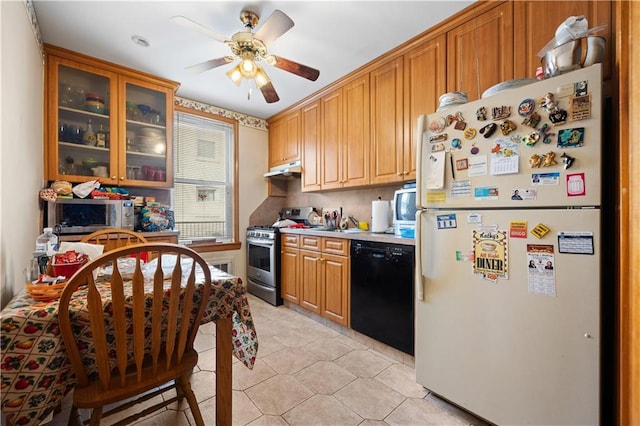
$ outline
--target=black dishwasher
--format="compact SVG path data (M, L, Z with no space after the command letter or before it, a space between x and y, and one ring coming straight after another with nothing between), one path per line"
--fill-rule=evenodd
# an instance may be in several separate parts
M357 240L352 240L350 253L351 271L351 328L374 339L407 353L414 355L414 246Z

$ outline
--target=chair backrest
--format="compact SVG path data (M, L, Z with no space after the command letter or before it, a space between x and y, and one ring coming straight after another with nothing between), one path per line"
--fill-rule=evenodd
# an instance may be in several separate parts
M59 306L59 318L61 333L79 385L86 386L91 375L96 371L104 389L108 389L114 373L122 377L118 386L125 386L125 375L134 376L139 382L142 370L152 364L154 373L158 370L167 371L179 363L184 353L193 349L193 343L211 291L211 275L206 261L196 252L186 247L167 243L148 243L119 248L104 254L85 265L70 279L61 296ZM78 289L77 297L86 297L86 309L73 310L74 319L70 318L69 302ZM88 348L95 350L95 362L82 363ZM153 253L155 259L144 266L141 258L142 253ZM88 324L89 329L79 329L81 324ZM93 271L103 271L95 279Z
M106 229L97 231L85 236L81 240L81 242L95 244L99 244L104 246L104 253L114 249L134 244L139 244L149 242L141 235L133 231L125 229L111 228L113 229Z

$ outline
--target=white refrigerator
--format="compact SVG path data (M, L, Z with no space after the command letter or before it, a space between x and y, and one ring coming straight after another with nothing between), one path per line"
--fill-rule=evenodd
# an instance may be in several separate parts
M418 152L416 252L415 365L417 382L437 395L493 423L504 425L541 425L598 424L600 415L601 157L602 88L601 64L517 87L512 86L492 96L418 118Z

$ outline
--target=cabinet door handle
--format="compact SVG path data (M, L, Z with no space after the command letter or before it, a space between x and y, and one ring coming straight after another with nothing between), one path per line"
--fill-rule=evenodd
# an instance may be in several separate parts
M123 176L121 176L120 180L124 180L126 178ZM115 180L116 178L116 176L112 176L112 179Z
M397 172L397 175L400 176L402 175L402 172Z

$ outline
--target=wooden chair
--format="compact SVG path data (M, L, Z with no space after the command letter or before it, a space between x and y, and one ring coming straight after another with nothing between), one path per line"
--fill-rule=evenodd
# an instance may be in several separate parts
M177 395L124 419L127 423L186 397L197 425L204 425L197 401L191 387L189 377L198 360L198 354L192 346L211 292L211 277L208 265L200 255L187 247L164 243L146 243L112 250L91 261L77 272L69 281L61 296L59 306L59 322L64 344L78 382L73 395L73 407L69 423L76 424L78 408L93 408L89 425L99 425L101 418L133 406L139 399L146 400L175 387ZM73 293L83 284L87 285L87 304L91 334L83 333L81 346L95 348L95 373L90 374L79 348L78 331L73 329L69 308L69 303ZM141 253L152 253L159 259L152 274L153 290L145 292ZM93 272L109 264L113 269L109 284L106 277L102 278L111 290L111 298L104 297L98 290ZM169 277L170 290L163 289L163 278L167 275L167 258L161 255L178 255ZM135 270L129 272L130 281L125 280L118 264L118 258L127 258L129 263L135 263ZM195 265L201 265L204 277L201 291L196 284ZM103 413L103 406L128 400L137 396L138 400L126 403ZM111 307L105 311L105 304L111 302Z
M139 233L124 229L112 228L114 229L106 229L97 231L85 236L81 240L81 242L95 244L99 244L104 246L104 253L120 247L136 244L147 243L148 241Z

